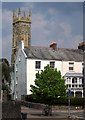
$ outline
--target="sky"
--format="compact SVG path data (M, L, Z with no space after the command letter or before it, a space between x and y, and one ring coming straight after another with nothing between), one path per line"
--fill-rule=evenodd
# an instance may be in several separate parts
M2 9L0 6L0 15L2 12L2 45L0 43L0 51L2 46L2 56L2 57L7 58L10 63L11 57L11 53L12 35L12 27L13 29L12 22L12 13L14 9L16 12L17 13L18 8L20 8L22 13L22 15L24 10L25 10L27 15L29 14L29 10L31 7L32 11L32 16L31 35L31 45L34 46L47 46L47 47L53 42L57 42L59 48L77 48L79 43L82 41L83 41L83 2L79 2L76 0L74 1L76 2L15 2L7 2L6 0L2 0L5 2L2 2ZM1 32L0 34L0 42L1 40ZM0 28L1 30L1 26L0 24Z
M84 0L24 0L24 2L84 2ZM0 1L7 2L23 2L23 0L2 0Z

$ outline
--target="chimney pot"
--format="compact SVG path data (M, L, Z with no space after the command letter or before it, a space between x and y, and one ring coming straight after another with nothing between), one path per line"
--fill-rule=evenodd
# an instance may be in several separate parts
M54 42L50 44L50 47L55 50L57 50L57 44L58 43Z
M78 49L80 49L84 50L85 48L85 42L80 42L82 43L79 43Z

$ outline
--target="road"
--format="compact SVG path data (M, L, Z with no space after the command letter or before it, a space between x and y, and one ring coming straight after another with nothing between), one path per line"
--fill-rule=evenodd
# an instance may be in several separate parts
M35 109L29 108L22 108L22 112L27 113L28 118L30 116L34 116L34 117L38 116L42 116L42 110ZM52 116L54 116L55 118L55 116L59 117L59 116L63 117L64 115L64 117L69 115L68 112L68 110L56 110L52 111ZM84 113L84 111L82 110L71 110L70 112L70 116L72 116L83 117Z

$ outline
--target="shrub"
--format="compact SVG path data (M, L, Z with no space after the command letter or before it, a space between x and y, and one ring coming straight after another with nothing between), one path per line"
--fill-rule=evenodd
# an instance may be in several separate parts
M83 106L84 104L84 98L76 97L72 97L71 100L71 105L76 106Z
M70 103L71 106L82 106L83 108L84 104L84 98L76 97L70 97ZM57 98L57 99L53 101L52 105L63 105L68 106L68 100L69 98L67 97L59 97L61 98ZM44 103L46 104L47 104L47 102L45 103L45 101L44 102L42 101L44 100L40 101L36 99L34 99L32 95L28 95L30 96L26 96L26 101L37 103Z

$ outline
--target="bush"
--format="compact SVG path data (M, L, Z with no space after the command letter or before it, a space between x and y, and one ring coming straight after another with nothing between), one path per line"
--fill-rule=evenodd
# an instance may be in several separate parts
M68 98L67 97L63 97L61 98L57 98L55 102L54 101L53 105L68 105Z
M72 97L71 100L71 105L76 106L84 106L84 98L76 97Z
M83 108L84 104L84 98L76 97L70 97L70 103L71 106L82 106ZM52 105L63 105L68 106L68 100L69 98L67 97L61 97L59 98L58 98L52 102ZM37 103L41 103L47 104L47 102L45 103L45 101L41 100L43 101L40 101L36 99L34 99L32 95L28 95L28 97L27 95L25 100L31 102ZM49 100L48 102L50 102Z
M70 100L71 107L72 106L82 106L83 108L84 104L84 98L75 97L71 97ZM57 105L68 105L68 99L70 98L66 97L67 98L63 97L65 98L58 98L55 103Z

